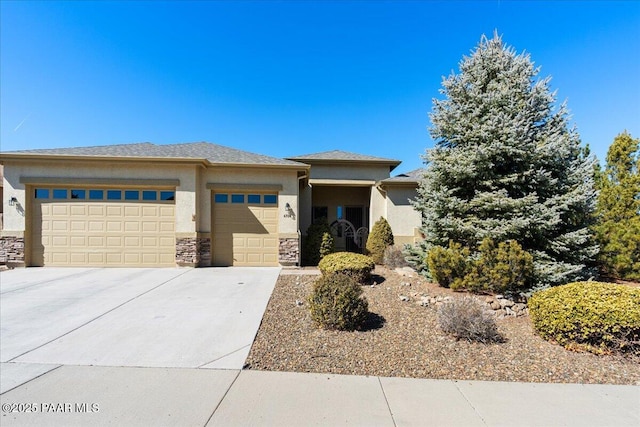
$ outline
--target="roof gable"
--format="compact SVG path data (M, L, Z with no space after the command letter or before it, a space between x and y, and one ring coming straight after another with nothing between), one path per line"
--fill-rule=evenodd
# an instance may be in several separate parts
M424 168L420 168L389 178L380 181L384 184L404 184L402 183L411 184L418 184L422 180L425 170Z

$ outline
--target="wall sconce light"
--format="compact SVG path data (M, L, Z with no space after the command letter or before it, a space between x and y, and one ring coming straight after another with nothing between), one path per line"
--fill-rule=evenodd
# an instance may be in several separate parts
M286 218L295 218L295 213L291 207L291 205L287 202L285 205L285 210L286 212L284 216Z
M15 206L18 201L16 197L11 197L9 200L9 206Z

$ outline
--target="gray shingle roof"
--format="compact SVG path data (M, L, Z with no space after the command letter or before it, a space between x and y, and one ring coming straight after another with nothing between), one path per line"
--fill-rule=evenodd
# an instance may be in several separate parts
M393 159L372 156L338 150L331 150L333 151L328 151L303 155L288 157L289 160L302 161L312 161L316 160L325 161L352 161L375 162L382 162L396 165L400 163L400 161Z
M78 147L45 149L25 150L0 153L4 154L39 155L66 156L111 157L168 158L185 158L206 160L215 164L275 165L290 166L306 166L301 163L289 160L244 151L220 145L204 142L161 145L146 142L141 143L85 147Z
M389 178L385 179L380 182L385 183L392 183L390 184L398 183L396 184L403 183L419 183L421 180L424 173L424 168L420 168Z

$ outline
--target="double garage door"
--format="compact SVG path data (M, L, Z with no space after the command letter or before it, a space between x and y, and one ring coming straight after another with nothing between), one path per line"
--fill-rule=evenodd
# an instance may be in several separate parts
M175 190L97 188L40 187L32 189L31 266L119 266L142 267L175 266Z
M213 193L212 226L213 251L212 256L214 266L278 266L278 198L277 193L228 191Z

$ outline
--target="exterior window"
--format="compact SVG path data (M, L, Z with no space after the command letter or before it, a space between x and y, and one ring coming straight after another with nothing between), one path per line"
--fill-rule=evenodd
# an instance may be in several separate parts
M175 200L175 191L161 191L160 194L160 200L167 201Z
M38 199L48 199L49 197L49 189L35 189L35 198Z
M265 204L277 204L277 195L271 194L266 194L263 199Z
M89 199L94 200L102 200L104 197L104 191L102 190L89 190Z
M238 204L240 203L244 203L244 194L232 194L231 198L231 202L234 203Z
M146 190L142 192L142 200L149 201L153 201L157 200L157 192L155 191L148 191Z
M121 200L122 197L121 190L107 190L107 200Z
M250 194L247 196L248 202L248 203L253 204L260 204L260 202L261 198L259 194Z
M66 199L67 197L67 190L65 189L54 189L53 192L53 199Z
M327 206L314 206L312 209L312 221L315 222L323 218L328 221L328 210Z
M139 200L139 191L135 190L126 190L125 193L125 200Z
M226 194L217 194L219 193L215 194L214 199L215 203L228 203L228 195Z
M86 197L86 191L84 190L71 190L71 199L85 199Z

